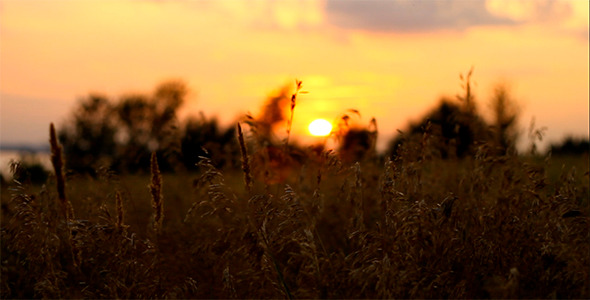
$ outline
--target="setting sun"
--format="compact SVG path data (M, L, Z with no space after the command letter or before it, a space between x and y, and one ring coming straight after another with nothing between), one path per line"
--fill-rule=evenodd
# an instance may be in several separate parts
M309 124L308 129L311 134L315 136L325 136L329 135L332 129L332 126L330 122L324 119L316 119Z

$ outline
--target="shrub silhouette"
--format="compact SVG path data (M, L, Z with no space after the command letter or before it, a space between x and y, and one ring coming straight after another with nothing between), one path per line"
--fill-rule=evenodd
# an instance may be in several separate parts
M40 185L46 182L49 176L49 172L45 168L38 160L34 159L34 156L29 157L27 156L23 156L18 163L12 161L13 176L13 180L23 183L29 183L37 185ZM4 183L3 177L0 183Z
M573 155L588 154L590 151L590 141L587 139L570 137L566 137L561 143L557 144L551 144L550 149L551 153L557 155Z
M511 99L507 87L504 85L498 85L494 91L494 95L491 102L491 106L493 117L492 130L493 128L493 141L497 150L500 155L512 153L516 151L515 147L518 136L516 125L518 118L518 108L515 103L515 101Z
M353 163L362 161L375 156L376 152L377 128L375 117L371 120L368 127L355 126L349 128L347 124L348 120L348 115L346 115L340 120L344 120L344 124L339 124L339 132L337 133L340 144L338 150L340 159L346 163Z
M239 166L239 147L236 141L236 130L232 127L225 129L221 128L216 118L206 119L203 114L199 119L195 118L191 118L185 123L180 144L181 144L182 160L183 165L189 170L197 170L197 164L201 161L201 157L211 157L216 168L224 168L228 167L233 168Z

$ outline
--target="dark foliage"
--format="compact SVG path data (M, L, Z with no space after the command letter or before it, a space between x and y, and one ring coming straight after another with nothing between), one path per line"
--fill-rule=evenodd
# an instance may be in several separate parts
M46 182L50 173L45 169L41 163L33 161L34 162L29 162L26 160L21 160L20 164L13 174L13 180L20 181L18 182L40 185Z
M491 123L487 123L478 112L474 96L472 92L471 81L472 70L465 77L460 75L464 94L456 96L458 101L442 99L437 107L420 119L418 123L410 124L407 132L399 135L391 141L387 154L391 156L399 155L402 150L400 146L405 145L411 147L418 146L422 149L428 148L428 154L421 151L415 154L423 157L431 155L443 158L461 158L474 155L480 145L487 144L499 155L508 154L512 155L516 153L515 147L518 136L517 132L518 108L516 102L510 97L508 89L505 85L498 85L495 89L490 105L492 118Z
M358 129L354 128L347 131L342 138L341 144L339 148L340 158L345 162L353 163L358 161L362 161L371 150L374 150L374 134L366 129Z
M474 154L478 145L489 140L489 135L486 124L479 116L464 110L459 105L447 100L442 100L439 106L424 117L420 123L410 125L409 131L405 134L400 135L390 143L389 154L394 155L400 151L399 147L405 143L419 145L423 143L429 143L429 150L432 154L443 158L456 157L463 157Z
M67 164L67 168L78 173L87 173L94 174L94 170L103 165L110 165L117 153L117 145L115 138L117 131L117 120L114 116L114 108L110 101L104 96L93 94L79 101L78 107L74 111L69 125L59 131L59 139L63 146L65 154L68 158Z
M216 119L207 120L203 115L200 119L192 118L186 122L181 140L182 164L189 170L197 170L197 164L201 161L201 157L211 157L216 167L221 168L231 167L235 168L239 166L239 146L236 141L236 132L234 128L222 129Z

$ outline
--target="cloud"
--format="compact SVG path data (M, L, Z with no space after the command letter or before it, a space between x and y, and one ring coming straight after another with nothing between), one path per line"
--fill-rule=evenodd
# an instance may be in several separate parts
M387 31L407 32L441 30L463 30L473 26L506 25L515 25L535 21L559 21L571 15L570 3L565 1L547 0L496 0L480 1L458 0L403 0L381 1L370 0L366 1L340 0L327 0L326 6L327 20L334 25L344 28L374 31Z
M506 17L493 15L487 10L485 1L477 1L444 0L432 1L406 0L384 1L363 1L327 0L326 8L328 21L335 25L350 29L357 29L373 31L424 31L446 29L461 30L471 26L486 25L513 24L514 21Z

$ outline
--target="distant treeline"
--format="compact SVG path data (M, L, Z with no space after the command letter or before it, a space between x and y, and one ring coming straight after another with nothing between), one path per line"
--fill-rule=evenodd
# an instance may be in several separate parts
M114 99L98 94L91 94L79 100L71 115L68 123L59 130L59 139L64 148L67 169L75 172L94 174L102 168L118 172L132 172L147 171L151 153L156 151L162 170L194 170L203 156L210 157L218 168L234 168L240 165L240 148L236 141L236 130L234 126L224 127L214 118L207 118L202 112L198 117L192 116L182 123L177 117L177 111L185 101L188 90L182 81L167 81L157 86L152 94L130 94ZM436 107L391 140L385 153L376 153L375 148L377 136L377 121L373 118L368 126L353 124L351 118L358 111L350 110L342 115L331 136L337 143L337 151L345 162L359 161L371 156L385 156L394 157L409 149L428 149L428 153L414 153L414 155L433 156L451 159L474 155L480 147L485 146L500 155L517 155L516 144L519 138L517 124L520 109L505 86L498 86L490 99L492 121L487 121L480 115L471 85L471 70L465 76L461 75L462 93L454 99L443 98ZM259 117L248 116L236 121L250 125L250 145L254 152L262 148L280 146L288 141L276 139L285 132L277 132L277 124L289 123L289 107L297 93L287 86L268 99ZM575 154L588 152L588 141L569 138L560 145L551 145L551 151L556 154ZM542 137L542 131L530 129L531 147L530 152L536 152L535 142ZM291 143L282 150L290 149L288 155L305 152L305 147ZM315 145L315 150L323 150L323 145Z
M125 95L114 101L103 95L93 94L81 99L72 114L68 124L59 130L59 139L64 148L67 169L77 172L94 174L98 169L105 168L120 172L130 172L147 171L151 153L156 151L163 170L186 169L195 169L200 156L213 156L218 167L235 164L239 151L235 139L235 128L221 128L217 119L208 119L202 114L198 117L192 117L181 123L177 117L177 112L184 102L188 91L186 85L180 81L168 81L159 85L152 94L135 94Z

